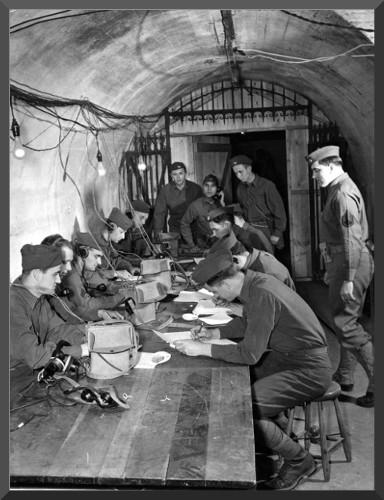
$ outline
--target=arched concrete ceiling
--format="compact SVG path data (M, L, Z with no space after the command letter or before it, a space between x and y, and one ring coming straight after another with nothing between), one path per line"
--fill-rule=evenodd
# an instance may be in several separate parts
M214 82L231 79L225 43L221 10L116 10L91 12L83 10L15 9L10 12L10 79L41 91L71 99L87 98L94 103L117 113L146 115L159 112L186 93ZM247 55L235 52L240 78L275 82L312 100L332 121L336 121L349 144L354 165L363 167L357 170L361 183L373 201L374 103L374 85L373 34L352 27L373 28L374 10L299 10L257 9L231 10L237 47ZM86 185L86 165L89 160L80 145L71 154L72 165L82 165L82 184ZM48 156L30 154L29 165L51 173ZM20 191L25 199L33 193L26 191L24 177L20 177L20 186L15 180L10 192L15 196ZM66 217L66 228L74 223L63 207L64 201L54 209L54 220ZM40 212L39 205L46 194L45 190L36 200L35 211L29 210L28 224L35 216L37 225L42 223L34 214ZM14 230L21 238L28 225L18 217ZM63 192L58 173L56 196L69 197L69 192ZM312 60L294 65L292 57ZM116 190L111 185L108 192L112 200ZM17 166L15 171L26 176L28 172ZM60 19L40 18L49 15ZM312 61L321 57L329 60Z

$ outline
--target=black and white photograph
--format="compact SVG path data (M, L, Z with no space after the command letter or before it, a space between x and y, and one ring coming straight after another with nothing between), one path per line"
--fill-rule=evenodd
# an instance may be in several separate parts
M377 482L375 451L379 446L375 432L375 382L375 331L375 306L375 224L380 223L375 204L375 163L379 165L375 119L380 112L375 97L382 89L375 81L375 25L379 32L377 2L350 9L308 8L105 8L8 8L9 35L9 186L9 270L8 306L9 330L9 401L7 429L10 491L200 492L325 491L375 493Z

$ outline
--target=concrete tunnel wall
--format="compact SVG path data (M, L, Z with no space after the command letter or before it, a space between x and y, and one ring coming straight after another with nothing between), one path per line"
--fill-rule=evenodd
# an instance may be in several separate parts
M46 22L28 27L31 20L50 13L60 17L59 11L34 9L26 10L17 9L11 14L10 25L24 27L11 29L10 42L10 83L25 84L34 89L70 99L88 98L92 102L117 113L135 115L158 113L177 98L203 85L231 78L224 45L224 32L220 10L158 10L152 11L118 10ZM360 30L339 29L314 23L319 22L344 26L373 26L373 11L361 11L360 16L353 11L313 10L295 10L290 12L310 20L305 21L277 10L232 10L237 46L246 52L248 57L236 56L240 77L278 83L311 99L332 121L336 121L348 143L357 179L365 197L371 222L373 217L374 155L374 103L373 84L374 72L373 57L352 57L352 55L373 54L372 40ZM102 134L100 146L107 171L106 177L98 178L96 170L96 145L93 135L86 132L68 135L61 146L61 159L57 148L50 149L59 142L59 129L52 117L49 123L40 121L41 113L22 102L15 102L14 113L20 125L23 144L48 151L35 152L30 149L22 162L10 156L10 280L14 279L21 271L20 247L26 243L39 243L46 235L57 232L70 239L75 227L86 231L89 218L97 211L106 217L113 206L122 206L118 169L122 153L129 145L136 127ZM340 54L353 50L350 55L306 64L291 64L280 62L285 55L309 59ZM275 55L268 59L250 50L259 50ZM65 111L67 116L74 118L78 110L74 107ZM64 181L61 160L66 165L67 176Z

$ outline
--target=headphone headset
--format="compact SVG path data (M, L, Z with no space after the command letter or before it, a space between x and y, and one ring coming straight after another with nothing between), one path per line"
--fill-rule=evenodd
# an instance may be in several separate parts
M76 248L75 246L76 252L82 259L83 259L87 258L89 254L89 249L87 246L76 243Z

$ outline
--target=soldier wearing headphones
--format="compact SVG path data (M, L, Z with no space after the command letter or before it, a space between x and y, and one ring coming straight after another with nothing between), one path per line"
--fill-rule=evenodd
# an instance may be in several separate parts
M69 290L68 298L75 306L74 312L83 319L87 321L96 321L102 318L107 319L113 318L118 319L124 318L119 312L111 310L124 302L128 297L125 292L114 293L113 281L106 278L101 268L103 253L98 246L98 244L91 234L86 232L77 233L74 245L75 257L72 267L72 271L65 275L62 282L63 287Z
M114 270L125 270L132 274L141 272L139 268L134 266L127 258L120 254L116 248L113 245L123 240L128 229L132 228L132 221L115 206L106 220L104 228L101 233L97 238L98 247L101 251L102 260L101 265L102 269L108 271L104 274L110 278L114 277L115 273Z

